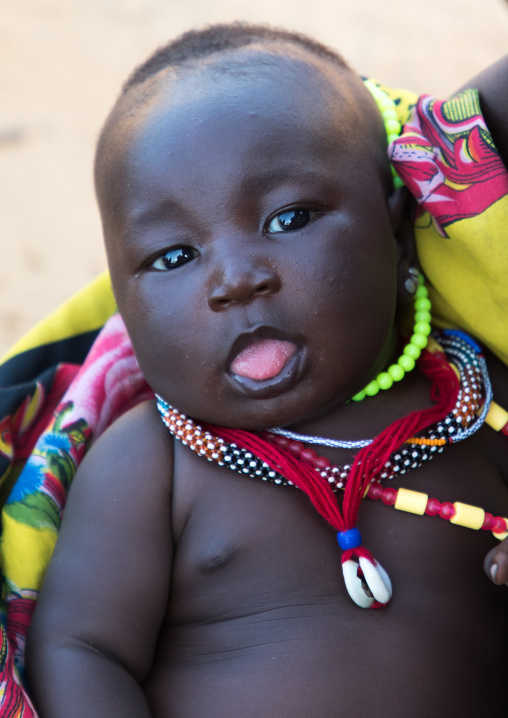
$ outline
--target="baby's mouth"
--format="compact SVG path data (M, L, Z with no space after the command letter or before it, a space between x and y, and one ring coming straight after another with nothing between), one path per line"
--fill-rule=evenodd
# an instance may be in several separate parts
M258 381L263 381L277 376L282 370L288 361L295 353L297 349L296 345L291 342L287 341L271 339L262 339L251 344L238 354L231 364L230 369L235 375Z
M266 399L275 397L288 391L296 382L300 376L303 365L303 352L295 343L286 340L269 338L260 338L254 340L236 355L229 367L228 375L235 388L243 394L255 399Z

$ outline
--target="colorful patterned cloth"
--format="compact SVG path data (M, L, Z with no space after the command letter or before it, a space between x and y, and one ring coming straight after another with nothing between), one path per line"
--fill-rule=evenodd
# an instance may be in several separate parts
M0 553L3 582L3 620L0 626L0 714L3 718L32 717L36 714L22 685L25 638L44 573L56 541L68 489L77 468L89 445L123 412L152 395L139 370L123 324L116 312L108 279L104 276L71 300L15 346L0 365L0 501L3 505ZM404 131L390 148L392 162L420 205L416 226L419 256L431 290L436 325L461 327L480 339L508 364L508 323L503 319L508 307L508 252L503 252L502 237L508 218L508 175L495 149L480 112L477 94L471 90L445 102L383 87L395 100Z
M478 92L469 89L444 102L425 96L421 97L411 111L401 136L389 147L393 165L417 201L419 210L415 226L419 259L428 284L435 325L441 327L458 327L475 336L508 365L508 281L507 231L508 227L508 175L481 114Z

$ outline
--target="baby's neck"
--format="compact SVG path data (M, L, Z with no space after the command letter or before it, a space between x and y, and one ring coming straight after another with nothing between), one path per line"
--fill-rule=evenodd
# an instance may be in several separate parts
M420 371L416 370L404 377L403 381L394 385L387 391L381 392L374 397L366 397L362 402L350 402L341 406L327 408L326 412L318 416L291 424L284 427L305 435L321 436L334 439L356 440L375 437L390 424L414 411L423 410L433 405L430 396L430 383Z

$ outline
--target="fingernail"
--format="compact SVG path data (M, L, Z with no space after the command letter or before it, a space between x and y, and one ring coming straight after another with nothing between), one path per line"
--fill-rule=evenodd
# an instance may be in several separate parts
M490 568L490 571L492 578L493 581L496 582L496 578L498 570L498 565L495 563L493 563Z

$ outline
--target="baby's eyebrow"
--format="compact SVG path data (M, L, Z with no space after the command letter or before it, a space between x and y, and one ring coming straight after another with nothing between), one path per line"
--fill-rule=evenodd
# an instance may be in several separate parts
M186 220L186 213L184 207L179 203L168 197L162 197L160 201L148 200L147 205L133 209L126 214L125 222L128 232L134 234L142 228L145 228L147 224L155 224L163 220L166 222L170 219L180 223Z
M249 167L249 172L238 180L238 196L243 199L247 196L251 198L253 202L258 203L266 199L270 195L275 195L279 192L296 195L291 198L280 196L283 202L303 199L310 193L316 193L322 195L326 186L333 184L335 189L339 178L339 173L332 172L331 169L319 164L315 167L297 167L296 163L279 167L266 167L266 163L259 167L253 166Z
M331 171L324 166L315 168L309 167L304 168L296 167L296 161L295 166L275 167L268 167L264 166L257 169L255 166L250 169L249 173L240 180L240 184L252 184L259 185L266 189L270 189L276 185L280 185L287 182L292 183L311 183L331 179L335 179L335 174L332 175Z
M253 162L246 173L238 179L235 194L240 204L244 203L247 196L251 204L262 207L266 198L271 194L270 201L285 203L289 201L298 201L306 199L311 192L319 194L319 198L325 200L324 186L333 183L335 191L340 173L332 172L331 168L316 161L314 167L296 168L296 163L290 162L281 167L271 167L264 161L258 164ZM154 197L152 193L144 200L139 201L135 207L129 209L124 218L124 237L127 242L135 242L150 229L156 230L159 224L167 229L172 225L176 234L180 229L183 233L195 226L196 220L191 209L185 206L185 202L168 196ZM231 197L230 211L234 211L235 196Z

